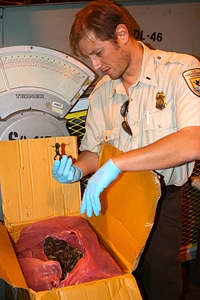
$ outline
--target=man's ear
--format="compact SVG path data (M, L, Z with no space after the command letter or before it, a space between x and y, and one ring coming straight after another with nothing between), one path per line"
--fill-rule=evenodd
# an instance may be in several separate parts
M129 37L129 33L127 27L123 24L118 24L115 30L117 36L120 41L125 44L128 42Z

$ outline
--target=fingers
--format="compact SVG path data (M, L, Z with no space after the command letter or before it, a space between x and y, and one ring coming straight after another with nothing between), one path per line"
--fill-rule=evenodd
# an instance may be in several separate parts
M100 196L100 192L93 193L92 190L93 189L89 186L88 185L84 193L82 201L81 206L80 212L81 214L86 213L87 216L90 217L94 214L96 216L98 216L101 210Z
M84 196L83 196L80 209L80 214L84 214L86 211L86 200Z
M62 175L66 176L67 175L72 164L72 162L71 158L66 157L68 156L63 156L61 160L60 161L60 165L57 172L59 174L57 175Z
M57 173L60 165L60 161L59 160L55 160L52 168L52 173L54 177Z
M67 183L72 181L74 176L74 170L72 162L72 160L69 156L68 158L65 154L65 156L63 156L61 160L55 160L53 165L52 170L53 177L61 183Z
M71 174L75 172L74 171L72 167L72 159L67 157L68 156L64 156L63 158L67 158L63 161L63 165L59 167L61 168L60 171L65 178L66 176L68 180L71 180L73 178L73 174ZM62 163L62 158L61 161Z
M113 162L110 158L103 166L97 170L95 174L94 173L90 179L89 179L87 187L84 194L82 206L81 211L81 213L86 212L87 216L91 217L92 213L98 216L101 210L100 195L106 187L118 177L121 172L118 168Z

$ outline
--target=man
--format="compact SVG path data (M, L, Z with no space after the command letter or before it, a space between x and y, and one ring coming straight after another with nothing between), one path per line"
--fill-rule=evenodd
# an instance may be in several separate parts
M130 171L155 170L160 176L163 192L158 206L155 224L141 260L141 265L138 270L146 293L145 299L160 300L172 300L179 299L182 290L181 267L178 259L181 240L181 187L191 174L195 162L200 156L200 91L197 83L200 78L200 62L192 56L156 50L151 50L142 43L135 40L131 22L122 9L111 2L102 1L98 2L93 1L77 14L70 33L70 42L75 54L83 56L90 59L94 70L99 70L105 75L97 85L90 96L85 135L80 146L80 155L74 166L70 158L64 156L61 161L55 161L52 172L55 179L62 183L69 183L77 181L87 174L95 173L89 180L82 200L81 213L85 212L89 217L94 213L97 217L101 209L99 195L121 172ZM105 141L120 149L123 154L113 157L97 171L98 158L102 143Z

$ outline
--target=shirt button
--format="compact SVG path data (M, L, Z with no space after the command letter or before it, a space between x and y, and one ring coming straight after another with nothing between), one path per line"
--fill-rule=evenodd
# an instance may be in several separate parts
M159 56L156 58L160 60L161 58L161 56Z
M158 124L158 128L162 128L162 124Z

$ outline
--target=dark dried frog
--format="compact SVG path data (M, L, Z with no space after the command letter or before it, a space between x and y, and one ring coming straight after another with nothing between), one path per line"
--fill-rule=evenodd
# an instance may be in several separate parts
M49 237L45 239L44 246L44 252L49 260L59 261L62 271L62 276L60 280L64 280L67 274L71 272L74 268L80 258L82 258L83 254L80 250L74 247L68 243L66 241L57 239L52 237Z

